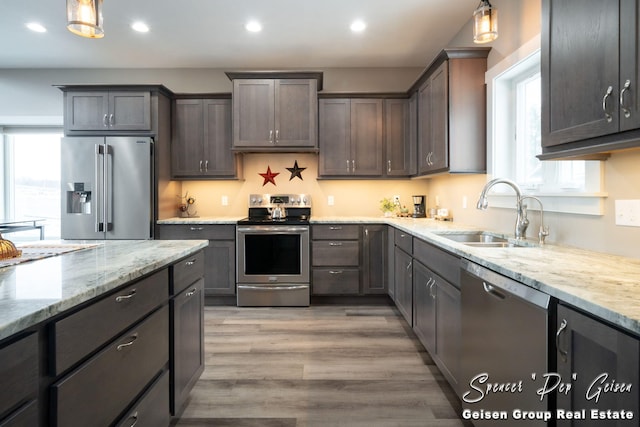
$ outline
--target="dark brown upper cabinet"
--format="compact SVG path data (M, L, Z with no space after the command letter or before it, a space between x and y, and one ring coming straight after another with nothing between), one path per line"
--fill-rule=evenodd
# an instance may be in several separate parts
M319 77L314 78L315 73L298 73L282 74L282 78L264 78L279 74L267 73L226 73L233 81L233 148L238 151L317 151L317 92L319 88ZM249 78L259 76L263 78Z
M116 131L120 130L133 131L149 131L151 127L151 113L150 92L134 91L70 91L65 93L65 120L64 124L67 131Z
M487 58L490 48L450 48L442 51L410 89L410 93L417 93L418 101L418 129L417 133L418 145L417 175L427 175L445 172L454 173L486 173L486 87L484 81L487 64Z
M607 153L614 150L640 146L640 98L637 93L640 80L640 9L637 0L624 0L612 2L603 2L595 0L572 0L560 1L542 0L542 49L541 54L542 96L542 152L540 159L605 158Z
M173 128L173 134L171 144L171 170L173 179L196 178L237 178L239 168L237 156L232 150L231 119L231 99L203 98L189 98L183 99L178 98L174 101Z
M407 177L416 173L417 124L417 94L410 99L403 98L399 99L384 99L384 138L385 152L384 175L387 177Z

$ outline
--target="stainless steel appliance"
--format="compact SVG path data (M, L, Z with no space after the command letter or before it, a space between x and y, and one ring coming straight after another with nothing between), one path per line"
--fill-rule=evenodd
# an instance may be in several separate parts
M462 377L459 383L463 407L472 411L506 411L509 415L506 420L482 419L473 421L475 426L547 426L546 421L538 419L512 419L513 410L526 411L547 411L549 407L549 398L541 400L536 391L544 384L543 377L548 371L548 314L550 299L548 295L466 260L462 260L461 288L462 310L462 338L460 357ZM487 384L509 384L507 391L491 393L486 391ZM531 380L534 373L538 381Z
M251 194L249 198L249 216L245 219L238 221L236 229L237 239L237 306L308 306L310 298L310 284L309 261L310 243L309 220L311 212L311 196L304 194Z
M152 184L153 180L152 139L147 137L72 137L61 139L61 192L62 196L61 211L61 238L66 239L148 239L152 238L153 212L153 197Z
M422 218L426 217L426 196L424 195L416 195L412 196L414 207L414 212L412 216L415 218Z

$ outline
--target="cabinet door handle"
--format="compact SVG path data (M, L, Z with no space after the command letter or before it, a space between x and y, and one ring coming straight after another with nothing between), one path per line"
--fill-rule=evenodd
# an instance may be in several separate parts
M612 95L613 91L613 90L612 86L609 86L602 100L602 108L607 122L612 122L613 118L611 113L607 110L607 99Z
M209 162L207 159L205 162L205 172L208 172L208 168Z
M138 333L134 333L129 337L129 341L124 343L120 344L116 347L117 351L121 351L123 349L127 347L132 346L137 339L138 337Z
M407 266L406 269L407 270L409 270L412 266L412 261L410 261Z
M352 173L355 173L356 169L355 162L355 160L351 160L352 166Z
M559 328L556 334L556 345L557 349L560 354L563 361L565 364L567 361L568 352L567 350L563 350L560 344L560 337L562 334L566 329L568 325L567 319L563 319Z
M123 301L130 299L136 295L136 289L133 289L129 294L125 295L120 295L115 298L116 303L119 303Z
M205 228L201 227L190 227L190 231L201 231Z
M194 287L189 291L185 293L186 298L187 297L191 297L197 293L197 288Z
M133 421L132 422L129 426L129 427L133 427L137 424L138 420L138 413L137 411L133 414L127 418Z
M203 162L201 159L199 162L199 172L203 172Z
M270 130L269 133L269 140L272 144L273 142L273 130Z
M366 228L364 229L365 237L369 238L368 237L369 235L368 228Z
M279 131L280 130L276 129L275 134L275 142L278 143L279 141Z
M114 126L115 124L114 118L114 114L110 114L109 117L109 124L110 126Z
M625 118L629 118L631 116L631 112L629 108L625 105L624 100L624 95L626 91L630 88L631 84L630 80L626 79L624 86L620 93L620 98L619 100L621 108Z
M103 125L104 127L108 127L108 124L107 119L108 115L106 114L104 114L103 119Z
M351 161L347 160L346 159L347 173L350 173L350 162Z
M331 242L330 241L329 246L338 247L336 246L341 246L344 245L340 242Z
M388 160L388 167L387 169L388 173L391 173L391 160Z
M433 293L433 288L436 283L436 280L431 278L430 277L431 284L429 287L429 294L435 301L436 297L436 294Z

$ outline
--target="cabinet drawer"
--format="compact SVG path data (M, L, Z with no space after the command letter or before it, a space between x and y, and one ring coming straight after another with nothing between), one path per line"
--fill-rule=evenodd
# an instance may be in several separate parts
M459 288L460 286L460 259L453 255L419 239L414 239L414 257L421 262L440 275L446 280Z
M174 264L173 269L173 288L170 293L174 294L180 292L200 278L204 276L204 264L205 260L203 250Z
M413 236L406 232L396 229L394 234L395 236L395 245L399 247L407 253L412 255L413 249Z
M36 396L38 387L38 379L39 375L38 364L38 343L37 334L34 333L19 340L0 349L0 378L2 378L2 387L0 387L0 414L4 413L23 401Z
M158 427L169 426L170 422L169 405L169 372L165 371L152 385L145 393L138 402L120 421L116 426L119 427L130 427L135 425L137 427Z
M323 268L321 269L313 269L312 274L312 293L315 295L359 295L359 284L360 280L359 270L352 268L343 269L337 268Z
M169 309L166 305L138 325L121 335L107 347L71 373L52 386L52 402L55 406L52 410L54 425L67 427L92 425L99 426L111 425L115 419L160 371L169 361Z
M38 418L38 400L32 400L32 401L20 408L5 419L0 420L0 427L22 427L26 426L30 427L39 425Z
M164 239L168 240L177 239L192 239L215 240L235 240L235 225L230 224L218 225L194 224L172 224L168 225L159 225L159 239Z
M312 241L312 266L359 266L359 241L339 241L341 240L331 241Z
M320 225L312 225L312 239L317 240L337 239L350 240L358 240L360 236L360 229L359 225L339 224L324 224Z
M80 311L54 323L52 330L54 343L53 364L54 375L58 375L98 348L135 322L140 319L167 300L169 291L168 269L164 269L88 306Z

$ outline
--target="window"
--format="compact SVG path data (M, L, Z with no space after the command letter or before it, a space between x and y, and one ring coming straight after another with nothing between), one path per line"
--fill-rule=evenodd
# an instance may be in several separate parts
M538 196L543 201L545 210L561 212L602 215L602 199L605 195L601 191L602 161L540 161L536 156L541 153L541 86L539 36L487 72L486 76L488 91L490 95L489 109L491 116L489 127L490 140L489 149L489 170L492 177L508 178L518 183L525 194ZM513 207L513 192L507 186L496 186L490 204L497 207ZM538 209L537 205L530 208Z
M56 239L60 237L60 140L62 132L49 129L45 132L34 129L19 128L9 129L5 128L1 140L1 154L3 166L1 191L2 195L2 211L0 217L11 219L43 219L45 224L45 239ZM14 241L38 240L40 236L38 230L11 233L7 237Z

